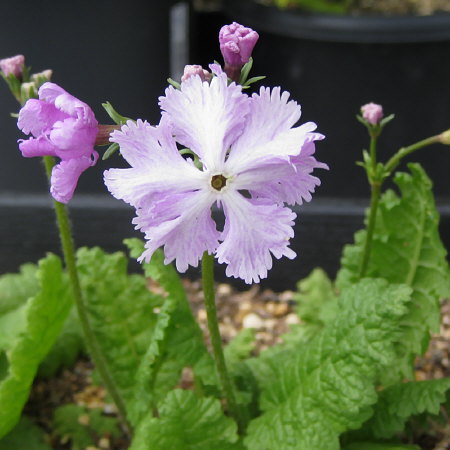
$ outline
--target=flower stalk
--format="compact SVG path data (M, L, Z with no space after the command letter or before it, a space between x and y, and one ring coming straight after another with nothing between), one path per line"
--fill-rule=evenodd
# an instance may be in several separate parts
M202 259L202 279L205 307L207 315L207 321L214 358L217 370L223 389L229 411L236 421L240 430L243 424L238 406L236 402L232 380L229 375L227 369L224 356L216 309L214 289L214 256L204 252Z
M84 337L90 354L98 370L108 392L111 396L117 408L119 417L125 429L128 433L129 428L126 421L126 410L124 402L116 386L110 373L91 326L86 305L84 301L76 266L74 244L71 229L70 221L66 206L58 201L53 200L56 217L65 264L73 294L78 314L83 331ZM55 163L54 157L44 155L43 159L47 176L49 180Z

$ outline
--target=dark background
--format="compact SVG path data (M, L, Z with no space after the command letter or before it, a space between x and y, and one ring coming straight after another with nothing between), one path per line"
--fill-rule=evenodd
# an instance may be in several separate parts
M331 171L319 173L322 182L312 203L298 210L295 239L292 246L299 256L293 261L276 262L264 284L278 290L291 288L316 265L322 265L333 277L337 269L342 245L351 241L353 232L360 227L369 192L363 172L354 162L368 143L365 129L353 118L362 104L373 101L383 104L386 113L396 113L397 117L387 128L380 142L380 157L387 158L395 148L450 128L450 65L448 61L450 42L402 44L352 44L294 39L276 35L253 23L243 23L255 28L261 35L256 48L254 75L268 75L265 85L280 85L303 105L302 122L313 119L327 138L318 145L317 158L329 164ZM100 104L108 100L123 115L156 123L159 119L158 97L163 94L169 76L179 78L180 67L187 63L199 63L205 66L214 60L221 61L217 37L221 25L239 19L222 10L210 11L189 10L189 39L186 43L182 10L189 2L133 0L129 1L23 2L4 0L0 4L0 58L22 53L34 73L51 67L54 81L92 107L100 123L112 123ZM18 111L18 106L4 83L0 83L0 132L3 158L0 167L0 272L15 271L24 262L37 260L48 251L60 252L45 178L40 159L22 159L16 143L21 134L9 113ZM141 235L132 230L133 211L123 203L110 197L102 182L102 173L106 168L125 166L120 157L116 156L105 162L100 162L81 176L71 209L77 245L100 245L109 251L123 249L122 238ZM436 146L425 151L413 159L421 161L434 180L438 203L443 215L441 230L445 244L450 245L450 221L448 169L450 165L450 147ZM189 275L198 277L198 271L192 270Z

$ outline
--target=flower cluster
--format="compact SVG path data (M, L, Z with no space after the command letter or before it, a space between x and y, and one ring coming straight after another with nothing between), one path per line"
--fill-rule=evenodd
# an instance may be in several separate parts
M272 256L294 258L296 254L289 247L289 240L294 234L292 227L296 216L285 204L300 204L311 199L311 194L320 181L311 174L314 169L327 167L314 159L315 142L324 137L315 131L316 125L310 122L294 128L301 115L301 107L289 98L289 93L262 87L258 94L246 95L236 83L228 84L227 76L217 64L209 66L215 75L210 82L202 80L201 75L194 75L182 82L180 91L169 86L160 101L162 117L158 127L139 120L135 123L131 121L111 135L111 141L120 144L121 153L132 167L127 169L111 169L105 172L105 182L112 195L136 207L137 216L133 223L146 234L146 249L139 259L148 261L157 248L164 246L165 263L175 260L179 272L185 272L189 265L196 266L205 251L216 256L219 262L227 264L226 275L243 279L248 283L265 278L272 265ZM213 205L222 206L225 216L224 230L218 230L212 216ZM200 168L189 158L183 158L176 144L189 148L202 164Z
M54 83L46 82L38 90L39 99L29 99L19 113L18 126L24 133L33 135L27 140L19 140L19 147L24 157L47 156L56 156L62 160L53 168L51 179L51 194L58 202L67 203L72 197L81 173L95 164L98 158L98 153L93 149L97 133L97 121L90 107L71 95Z

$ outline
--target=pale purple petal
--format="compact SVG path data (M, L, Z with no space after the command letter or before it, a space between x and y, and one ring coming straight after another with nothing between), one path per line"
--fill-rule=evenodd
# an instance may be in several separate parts
M22 130L26 134L32 134L35 138L43 134L49 133L54 123L69 117L67 114L57 109L53 104L35 99L29 99L19 112L18 123L18 128Z
M98 126L93 112L89 106L85 103L68 93L55 83L47 82L40 87L38 92L40 100L54 104L56 108L70 116L78 118L82 122L89 126Z
M198 189L205 185L205 174L196 168L191 162L184 159L179 153L171 136L169 126L163 121L159 127L152 127L146 122L139 121L135 123L130 121L119 130L112 133L110 141L120 144L122 154L132 167L128 169L112 169L105 171L104 175L107 188L116 198L121 199L138 208L144 204L159 198L161 194L168 191L174 193L184 192Z
M309 133L316 129L316 125L311 122L302 125L296 128L291 127L299 120L301 113L301 108L295 101L289 101L289 92L282 92L278 86L272 90L262 87L259 94L254 94L251 99L250 111L244 130L232 147L227 163L227 167L234 172L240 172L247 169L255 168L257 164L265 163L275 157L287 160L291 156L298 154Z
M224 230L221 237L223 241L215 252L219 262L227 264L226 275L243 279L246 283L259 282L261 278L266 278L268 270L272 267L272 255L278 259L285 256L291 259L295 258L295 253L288 247L290 238L294 236L293 226L296 215L289 209L264 200L247 199L236 191L231 190L222 196L222 201L226 218Z
M96 163L98 156L97 152L93 152L92 157L83 157L66 160L61 162L53 168L50 183L51 181L51 187L50 192L54 199L62 203L68 203L71 199L78 182L78 180L82 172Z
M27 140L19 140L19 148L22 153L22 156L26 157L49 156L56 156L57 149L49 140L46 136L43 135L37 138L30 138Z
M178 271L185 272L189 266L197 267L200 259L205 251L213 255L219 243L220 233L216 230L216 225L211 216L211 206L215 200L214 196L204 190L182 194L165 196L156 201L147 209L137 209L138 216L133 221L137 228L145 232L146 243L144 252L138 261L149 261L157 248L164 246L165 261L166 265L174 260Z
M249 97L241 92L241 87L233 83L228 86L226 74L222 74L213 78L210 84L201 81L199 77L193 77L181 84L181 90L176 90L171 86L165 90L165 97L160 97L160 103L162 110L166 112L168 119L171 123L176 140L181 144L194 151L208 170L215 171L222 169L226 151L241 133L245 123L246 116L249 110Z
M58 150L57 152L57 156L64 160L85 156L89 156L92 152L98 130L96 126L92 126L73 117L70 117L62 121L55 122L49 136L50 140Z
M297 204L301 205L305 201L310 201L312 197L311 195L320 184L320 180L316 177L312 175L313 170L319 168L328 169L327 165L317 161L313 156L315 150L314 139L321 139L323 136L316 133L310 133L309 136L310 141L305 142L302 147L299 155L291 157L286 161L275 161L270 164L251 169L239 174L234 183L235 188L241 190L247 190L251 193L253 197L260 197L272 200L277 203L286 203L292 205Z

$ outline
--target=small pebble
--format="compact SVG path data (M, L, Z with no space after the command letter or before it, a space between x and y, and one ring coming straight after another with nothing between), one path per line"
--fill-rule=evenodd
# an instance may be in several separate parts
M298 324L300 323L300 319L296 313L291 313L287 315L285 320L287 325L293 325Z
M243 319L242 324L243 328L250 328L259 329L263 327L264 326L264 322L261 318L261 317L256 314L252 313L248 313Z

